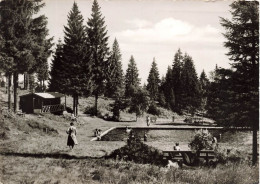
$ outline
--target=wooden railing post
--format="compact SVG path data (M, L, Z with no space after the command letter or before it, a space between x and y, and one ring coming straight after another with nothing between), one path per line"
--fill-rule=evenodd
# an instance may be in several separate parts
M206 164L208 165L209 164L208 153L207 151L206 153Z

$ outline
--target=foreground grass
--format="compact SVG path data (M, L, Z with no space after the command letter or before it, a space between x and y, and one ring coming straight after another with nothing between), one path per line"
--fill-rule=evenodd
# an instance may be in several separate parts
M2 168L0 176L0 181L5 184L12 183L65 183L116 183L120 184L135 183L188 183L211 184L211 183L232 184L258 183L259 180L258 167L251 167L245 164L241 165L240 164L220 165L215 168L209 168L205 167L201 168L190 168L175 170L177 169L168 169L151 165L143 165L130 162L119 161L99 159L63 159L41 158L16 157L12 156L5 156L7 157L0 156L1 163L0 166Z

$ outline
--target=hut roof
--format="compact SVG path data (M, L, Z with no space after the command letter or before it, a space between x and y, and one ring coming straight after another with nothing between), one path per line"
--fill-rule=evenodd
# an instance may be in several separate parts
M39 97L47 99L58 98L65 96L64 95L60 93L56 92L46 92L44 93L34 93L33 94L39 96ZM31 95L32 93L29 93L30 94L20 95L23 96Z

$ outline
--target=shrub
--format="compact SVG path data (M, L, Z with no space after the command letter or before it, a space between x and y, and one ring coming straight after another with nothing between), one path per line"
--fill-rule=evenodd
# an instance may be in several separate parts
M0 135L0 139L3 140L7 140L9 138L6 132L1 132Z
M219 147L216 151L215 153L216 155L217 162L222 164L226 164L230 162L235 163L240 163L246 161L250 162L249 161L248 158L241 154L242 153L237 150L233 149L224 149Z
M157 115L157 116L161 115L161 111L160 110L155 103L152 103L149 107L147 112L153 115Z
M133 134L130 133L127 143L127 145L112 152L108 157L108 158L121 159L128 161L133 161L137 163L146 164L148 163L151 164L162 166L166 165L165 160L163 160L163 153L157 149L147 145L142 142L141 139ZM131 136L134 135L133 137Z
M91 107L86 107L84 112L85 114L89 114L91 116L95 116L95 107L93 106ZM97 117L102 117L102 115L99 109L98 108Z
M66 109L67 112L69 113L73 113L73 109L72 108L67 106Z
M43 132L49 134L58 134L58 131L55 129L51 127L49 127L49 126L42 123L39 123L33 120L28 120L30 121L27 121L28 126L33 129L42 131Z
M197 151L199 151L205 149L213 149L213 145L212 141L213 137L212 136L208 131L207 129L205 130L201 129L197 131L196 131L195 135L193 139L190 143L189 146L192 150Z

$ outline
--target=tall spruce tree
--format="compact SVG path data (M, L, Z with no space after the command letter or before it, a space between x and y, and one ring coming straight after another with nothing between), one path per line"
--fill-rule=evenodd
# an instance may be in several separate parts
M101 13L99 4L98 4L97 0L93 1L91 18L88 19L87 24L87 34L88 42L90 50L92 57L92 63L93 85L93 91L95 98L95 114L97 115L98 102L98 98L104 91L104 85L106 80L110 77L110 73L113 73L109 71L108 72L107 68L110 68L109 55L108 38L104 18Z
M201 88L201 106L202 110L205 110L205 105L206 107L208 93L209 83L210 83L209 80L206 75L205 71L203 70L200 76L199 80Z
M166 107L166 102L164 92L164 88L163 87L166 81L165 76L162 76L160 82L159 90L158 101L160 106L165 107Z
M259 128L259 56L259 1L236 1L231 4L231 11L232 19L230 20L221 17L221 24L227 31L223 34L227 40L224 44L229 50L227 54L232 62L231 65L232 68L230 73L225 78L231 81L232 89L228 88L231 99L226 107L233 110L223 118L228 122L235 126L240 125L248 126L252 127L253 133L253 164L256 164L257 160L257 131ZM223 109L224 112L227 109Z
M181 95L182 82L181 79L183 64L183 55L180 49L179 48L174 57L174 59L172 67L172 83L171 90L173 90L175 98L175 102L174 106L171 107L174 111L179 112L181 111L182 96Z
M157 100L158 100L159 94L160 79L159 74L158 68L154 57L152 64L147 81L148 82L147 85L147 89L149 93L150 97L150 99L154 101Z
M130 106L129 111L131 113L136 113L136 121L139 116L144 115L142 114L148 110L149 102L149 96L148 91L144 88L138 87L134 92L132 95L130 102Z
M128 98L133 96L135 92L140 86L140 82L138 70L136 64L136 63L133 56L132 55L129 61L128 67L126 71L125 80L125 97Z
M60 81L65 93L73 96L73 111L76 116L78 113L78 97L83 95L88 96L91 91L91 59L89 49L86 42L86 32L83 23L84 22L83 17L80 12L76 3L74 2L71 10L68 15L68 25L64 27L65 29L64 34L65 32L63 51L63 55L62 62L61 66L63 74L64 75Z
M45 81L48 80L49 65L48 64L48 58L52 52L49 48L51 48L53 45L51 41L52 41L52 37L51 39L48 39L45 44L46 44L45 49L43 54L41 54L41 57L37 59L38 61L36 67L37 78L40 83L40 87L41 91L45 91L46 87L45 85Z
M37 62L37 59L41 57L45 54L46 48L46 44L48 34L47 25L47 19L44 15L39 16L35 16L44 5L41 0L18 0L20 1L12 0L4 0L0 2L0 13L1 21L0 28L3 38L7 44L5 46L6 55L12 58L14 62L14 66L12 67L14 88L14 111L16 112L18 108L17 92L18 86L18 73L24 73L33 69ZM47 50L51 49L49 47Z
M56 47L56 50L53 57L49 74L50 75L49 82L49 88L48 90L53 92L57 91L58 92L65 92L65 91L60 83L61 79L62 81L63 70L62 66L63 62L63 44L62 44L60 39L59 38L58 43Z
M199 80L201 85L203 97L204 95L205 97L209 83L209 79L208 79L206 74L204 70L201 72L201 74Z
M160 88L163 93L163 96L160 98L164 98L165 102L165 107L168 109L173 109L175 106L175 98L174 89L172 83L173 83L172 80L173 80L172 75L172 68L169 66L168 66L165 78L165 80L161 83L161 87Z
M183 60L183 67L181 77L181 83L182 81L181 88L181 92L180 96L182 101L180 103L181 109L190 111L192 113L198 108L199 108L201 100L201 91L199 82L195 68L193 62L192 58L189 55L185 54Z
M109 59L110 61L110 70L111 74L106 85L106 90L105 95L108 97L122 97L124 92L124 77L121 60L122 60L122 58L119 46L117 39L115 39L113 44L112 49L111 55Z

